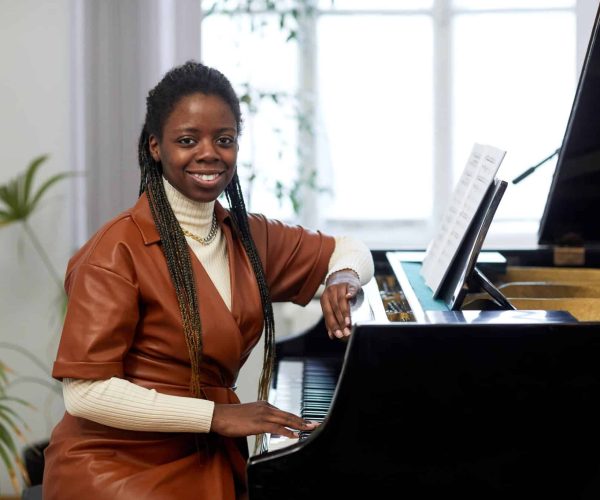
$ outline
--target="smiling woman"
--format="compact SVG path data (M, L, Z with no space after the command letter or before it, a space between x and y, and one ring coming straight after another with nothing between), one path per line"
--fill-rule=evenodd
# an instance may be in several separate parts
M154 161L162 163L164 177L175 188L190 199L200 202L214 201L230 183L236 171L238 126L237 120L227 103L218 96L195 93L181 99L165 122L161 137L156 133L151 134L149 139L150 149Z
M68 308L52 376L62 381L66 413L53 431L45 453L44 500L63 498L109 499L160 498L227 500L246 498L247 437L271 432L292 438L318 425L267 403L274 362L274 321L272 303L278 301L307 305L322 284L321 306L330 339L348 337L351 327L350 302L373 276L373 259L367 246L350 238L335 237L247 212L236 170L239 134L242 120L238 98L226 77L216 70L193 61L171 69L148 95L146 119L139 141L140 195L135 205L104 225L70 260L66 274ZM258 401L241 404L234 390L239 372L262 334L265 344L263 370L259 384ZM229 207L222 206L218 198L224 193Z

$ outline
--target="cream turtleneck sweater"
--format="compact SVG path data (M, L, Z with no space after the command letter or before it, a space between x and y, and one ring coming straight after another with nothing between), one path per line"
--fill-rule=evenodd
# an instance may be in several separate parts
M196 255L219 292L228 308L231 308L231 293L229 273L227 247L225 238L220 228L213 241L207 245L200 244L193 238L186 236L186 240L194 253ZM164 179L164 185L168 200L182 228L202 238L209 234L212 222L215 202L204 203L191 200L181 194Z
M120 378L114 377L107 380L93 380L63 379L63 394L66 410L72 415L88 419L105 425L128 430L170 432L210 432L214 402L206 400L162 394L153 389L147 389ZM208 245L202 245L190 237L186 236L187 241L221 295L227 307L231 308L231 293L226 242L222 232L218 230L214 240ZM209 234L212 221L215 202L203 203L188 199L164 180L165 190L170 204L181 227L202 238ZM336 246L329 263L328 275L343 269L351 269L358 273L362 286L373 277L374 270L372 257L368 248L360 241L346 237L335 237Z

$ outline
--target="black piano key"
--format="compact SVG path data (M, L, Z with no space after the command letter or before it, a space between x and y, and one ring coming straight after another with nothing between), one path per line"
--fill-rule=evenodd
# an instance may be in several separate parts
M313 358L305 361L303 379L301 410L301 416L306 419L317 422L323 422L329 410L336 387L339 374L339 361L333 364L330 360ZM300 439L305 439L312 431L302 431L300 434Z

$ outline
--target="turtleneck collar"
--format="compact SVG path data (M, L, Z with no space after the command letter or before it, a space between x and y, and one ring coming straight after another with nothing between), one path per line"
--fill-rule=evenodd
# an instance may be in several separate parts
M189 199L181 193L174 187L163 177L163 183L167 198L176 217L180 224L188 228L203 228L211 225L215 205L215 201L209 202L199 202Z

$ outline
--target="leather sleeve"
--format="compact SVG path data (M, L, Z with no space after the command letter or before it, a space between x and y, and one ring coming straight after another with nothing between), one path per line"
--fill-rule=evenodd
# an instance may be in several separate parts
M319 287L323 282L328 270L329 261L335 247L335 239L318 231L309 230L299 226L292 226L276 220L268 219L260 215L250 214L250 227L265 270L273 302L290 301L300 305L305 305L313 298Z
M76 256L70 264L67 276L66 285L68 300L67 310L52 376L60 380L64 377L87 379L106 379L112 377L123 377L123 360L133 341L139 317L139 296L137 284L131 279L132 271L131 259L126 246L114 243L109 236L102 241L86 254Z

